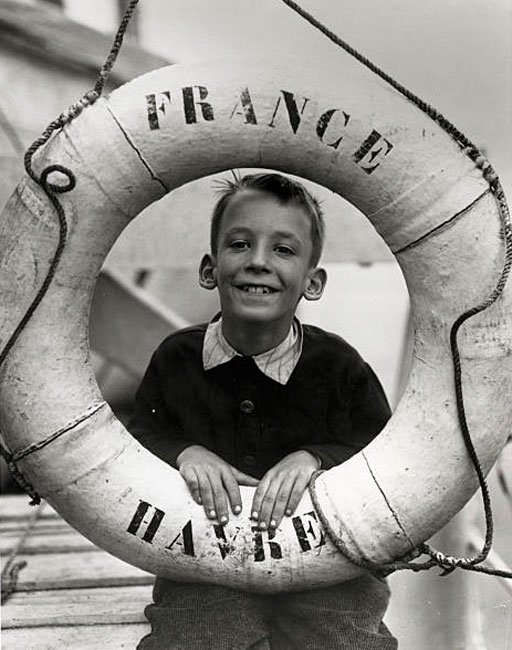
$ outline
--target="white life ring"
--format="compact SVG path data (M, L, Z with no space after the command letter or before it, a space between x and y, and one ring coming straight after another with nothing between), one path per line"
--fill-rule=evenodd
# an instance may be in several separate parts
M304 61L289 65L169 66L136 79L87 109L51 141L34 163L36 171L56 162L70 168L77 178L76 188L60 197L69 223L67 243L51 286L0 370L0 426L9 449L16 454L40 446L17 462L21 473L68 522L96 544L135 566L172 579L214 582L255 591L276 591L309 588L347 580L361 572L322 535L309 495L304 496L295 519L287 519L273 536L252 530L248 514L253 489L243 488L244 511L223 529L211 524L190 497L180 474L139 446L103 402L89 361L88 314L93 289L105 257L123 228L147 205L188 181L232 167L267 167L301 176L336 191L363 211L397 257L410 291L415 331L414 362L405 393L388 425L362 453L320 476L316 484L319 503L333 528L354 554L381 563L404 555L443 526L476 491L477 482L460 433L455 402L449 330L456 317L489 295L502 269L504 249L499 212L483 174L439 126L359 63L342 57L333 70L314 68ZM465 323L459 336L467 417L484 473L489 470L505 444L512 419L512 295L510 283L494 305ZM4 303L0 333L0 348L14 330L44 279L58 236L57 220L44 193L27 177L22 179L4 212L0 226L0 294Z

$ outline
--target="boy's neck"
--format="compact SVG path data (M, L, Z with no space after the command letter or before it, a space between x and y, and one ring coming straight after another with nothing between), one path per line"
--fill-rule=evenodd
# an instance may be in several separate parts
M245 356L256 356L274 348L284 341L290 330L292 323L273 328L266 323L245 324L241 328L239 324L232 323L229 318L222 316L222 332L227 341L236 351Z

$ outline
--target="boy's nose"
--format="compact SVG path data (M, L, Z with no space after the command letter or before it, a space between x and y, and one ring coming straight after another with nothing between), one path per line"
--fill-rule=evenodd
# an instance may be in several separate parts
M261 246L251 248L251 253L249 257L248 264L249 267L259 270L263 270L268 269L269 266L268 253L265 247Z

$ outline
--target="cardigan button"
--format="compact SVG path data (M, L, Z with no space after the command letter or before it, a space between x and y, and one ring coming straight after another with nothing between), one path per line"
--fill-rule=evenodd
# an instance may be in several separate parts
M252 413L254 411L255 407L254 402L248 399L244 399L240 404L240 409L243 413L248 414Z

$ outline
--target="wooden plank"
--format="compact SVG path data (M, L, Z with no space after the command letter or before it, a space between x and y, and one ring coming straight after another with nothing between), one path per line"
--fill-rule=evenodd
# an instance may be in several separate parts
M79 533L71 529L70 531L44 532L34 532L23 542L22 551L24 555L76 552L99 551L98 547ZM18 529L7 532L3 531L0 540L0 555L5 557L14 549L17 544L20 537L21 531Z
M43 504L41 508L37 510L30 506L24 495L4 497L0 500L0 521L2 532L0 539L0 555L6 556L15 548L29 526L30 528L21 549L24 554L45 553L57 553L62 552L99 550L96 546L75 530L66 522L47 504Z
M2 635L2 650L54 650L58 649L73 650L134 650L142 637L149 633L149 626L138 624L117 626L104 625L100 626L82 626L68 627L19 629L5 630Z
M45 627L79 625L106 625L142 623L146 622L143 611L145 606L151 602L152 586L140 586L118 587L47 591L17 592L12 595L2 608L2 629L29 627Z
M62 519L57 517L51 518L39 518L33 522L30 528L30 533L35 535L40 534L70 534L77 531ZM27 526L28 520L13 519L9 520L2 520L0 521L3 534L15 535L25 530Z
M16 590L21 591L82 588L133 585L147 585L153 582L154 577L150 574L126 563L104 552L82 552L78 553L58 553L52 554L50 559L45 555L29 555L21 554L17 556L17 561L26 561L26 566L19 572Z

